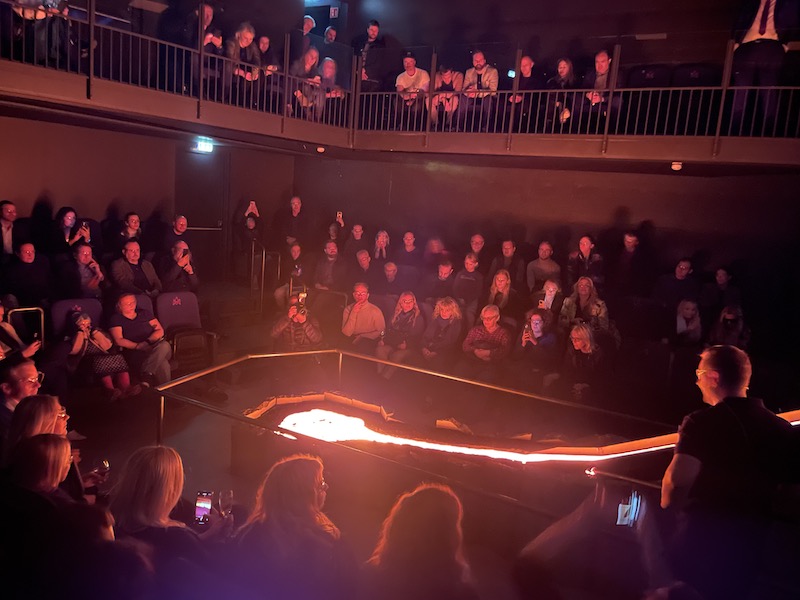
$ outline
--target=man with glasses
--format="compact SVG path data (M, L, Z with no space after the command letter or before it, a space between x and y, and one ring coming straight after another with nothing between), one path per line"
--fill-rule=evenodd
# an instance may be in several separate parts
M501 363L510 353L512 341L509 331L500 325L500 309L495 305L487 305L480 312L481 323L471 328L462 345L465 356L457 368L457 373L464 377L490 382L496 380L499 374L499 367Z
M771 523L773 501L779 486L796 480L797 446L791 425L771 412L760 399L747 397L752 369L748 354L733 346L715 346L703 351L696 374L698 387L707 406L688 415L681 424L673 458L662 480L661 504L663 508L679 509L682 522L674 547L676 577L690 583L707 599L750 597L746 590L755 581L766 534Z
M5 359L0 362L0 444L4 445L14 411L21 400L25 397L38 394L44 375L37 371L35 363L31 360L21 357Z
M369 288L367 284L361 282L354 284L353 293L354 302L344 308L342 322L342 334L358 351L366 353L373 354L381 335L385 330L385 319L381 309L369 302Z

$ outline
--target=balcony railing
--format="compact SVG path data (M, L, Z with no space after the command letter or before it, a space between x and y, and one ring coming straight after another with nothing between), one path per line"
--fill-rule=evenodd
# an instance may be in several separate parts
M93 80L110 81L260 113L270 113L286 119L309 121L355 132L393 132L426 134L475 133L504 134L510 137L534 135L607 136L758 137L800 138L800 87L729 87L733 45L729 46L720 86L628 88L617 84L620 46L616 46L609 89L596 94L584 89L519 91L519 79L503 73L505 66L514 65L518 74L521 51L514 54L510 46L491 51L501 74L501 87L512 88L477 93L423 91L400 95L397 91L364 93L360 82L361 60L354 60L350 48L343 45L320 56L338 56L341 64L335 83L287 75L290 63L287 56L282 69L260 67L137 34L98 19L91 2L87 13L25 8L0 0L0 58L87 77L89 99ZM438 57L467 56L466 50L424 48L416 54L422 57L419 67L435 72ZM384 63L400 71L400 63L391 51L385 51ZM463 59L457 68L470 66ZM286 47L293 42L287 33Z

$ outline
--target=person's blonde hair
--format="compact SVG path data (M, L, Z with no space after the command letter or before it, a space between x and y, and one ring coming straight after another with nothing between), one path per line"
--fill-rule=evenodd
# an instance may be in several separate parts
M508 280L508 286L505 292L502 292L503 297L499 306L501 308L505 307L508 302L511 289L511 277L509 271L505 269L499 269L494 275L491 283L488 302L493 305L498 289L496 283L498 276L504 275Z
M592 351L596 350L597 347L592 329L587 323L581 323L573 326L570 332L570 338L577 337L588 342Z
M433 312L433 317L434 319L440 316L441 310L443 308L449 308L451 312L451 320L458 320L462 319L462 314L458 302L451 297L447 296L448 297L439 298L436 302Z
M573 292L570 297L578 307L579 303L578 285L583 281L587 281L590 287L590 291L588 301L590 305L596 302L599 298L599 296L593 280L589 277L583 276L578 278L573 287Z
M403 312L402 304L401 302L404 296L410 296L413 300L413 308L412 310L413 314L411 322L411 326L413 327L420 315L420 311L415 294L408 290L401 293L395 307L393 316L391 321L393 325L396 324L399 317Z
M41 434L54 434L60 408L60 403L56 396L40 394L26 397L21 400L15 409L12 417L5 443L4 456L8 459L15 446L23 440Z
M247 528L254 524L270 524L271 542L284 554L288 554L302 536L314 532L328 534L334 539L338 539L340 534L339 530L322 511L319 500L319 493L323 483L323 463L319 457L303 454L295 454L281 459L270 468L257 492L254 509L243 528Z
M111 510L121 531L133 532L149 527L183 526L178 522L170 519L169 515L181 497L184 485L184 469L180 455L174 448L163 446L150 446L139 448L129 457L119 481L113 490L111 502Z
M49 493L56 489L66 477L70 467L71 447L69 441L63 436L51 433L36 435L20 440L13 449L10 456L9 467L11 478L16 484L27 489L43 493Z
M383 523L377 546L367 563L395 575L418 579L424 585L432 579L439 582L467 583L470 578L469 567L464 557L462 524L463 508L458 497L449 486L430 483L423 483L410 492L406 492L397 499Z

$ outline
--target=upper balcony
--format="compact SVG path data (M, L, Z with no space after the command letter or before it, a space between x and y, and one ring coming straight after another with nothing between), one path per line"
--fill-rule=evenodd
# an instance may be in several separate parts
M95 14L92 8L63 15L0 2L0 106L5 114L28 116L56 115L45 118L104 127L182 132L271 148L296 149L305 144L345 150L435 153L638 161L798 166L800 162L800 87L747 88L730 86L733 44L718 65L654 65L623 68L623 47L614 46L607 92L594 96L583 89L520 90L520 51L508 45L485 45L486 60L499 72L497 91L473 93L456 89L453 93L374 91L362 80L360 58L354 58L350 47L312 39L311 46L321 49L319 61L291 69L288 61L262 68L199 48L193 49L136 34ZM462 73L471 65L467 48L425 48L414 48L417 67L435 75L443 63ZM383 90L391 88L404 60L401 49L375 49L385 72Z

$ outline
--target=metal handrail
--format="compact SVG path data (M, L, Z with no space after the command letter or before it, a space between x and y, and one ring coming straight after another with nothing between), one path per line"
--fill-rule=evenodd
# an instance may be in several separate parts
M10 322L12 316L18 313L39 312L39 339L43 345L45 342L45 319L44 310L40 307L21 307L8 310L7 314L7 318Z
M622 475L598 469L595 467L586 468L585 474L590 478L595 478L608 479L632 484L641 487L654 490L659 490L661 489L660 485L654 482L643 480Z

